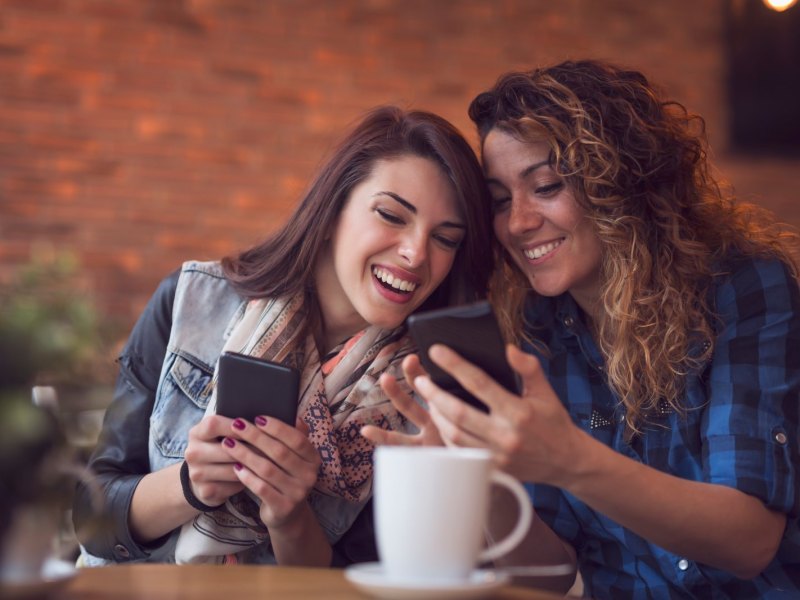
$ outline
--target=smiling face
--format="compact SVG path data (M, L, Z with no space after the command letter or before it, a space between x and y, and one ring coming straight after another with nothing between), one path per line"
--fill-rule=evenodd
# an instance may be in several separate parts
M484 140L483 154L484 166L494 205L494 230L498 239L527 278L533 290L544 296L556 296L568 291L587 314L592 314L600 289L599 279L602 249L599 237L566 183L549 164L550 148L545 142L533 143L524 142L501 130L493 129Z
M394 159L376 161L370 176L352 190L338 218L331 236L329 251L322 253L315 270L315 279L328 348L370 324L388 328L398 327L439 285L449 272L465 230L452 184L436 162L413 155L406 155Z

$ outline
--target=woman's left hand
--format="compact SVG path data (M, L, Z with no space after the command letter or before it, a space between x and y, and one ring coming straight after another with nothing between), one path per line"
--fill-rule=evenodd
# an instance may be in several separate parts
M508 391L481 370L445 346L435 345L429 351L431 359L448 372L468 391L485 403L491 409L488 414L475 409L437 386L427 377L417 377L414 382L416 389L429 404L431 417L446 445L481 447L488 448L492 453L497 466L522 480L548 483L562 487L578 462L586 436L574 423L549 383L536 358L512 346L507 347L507 358L511 367L521 376L522 392L518 395Z
M379 379L380 386L389 398L394 408L418 429L418 433L412 434L388 430L372 425L366 425L361 430L361 434L376 445L442 446L444 443L427 410L420 405L415 399L400 386L394 377L384 372ZM406 357L402 363L405 378L413 390L413 382L417 377L426 375L417 355L413 354Z
M294 517L303 514L307 497L317 480L321 460L318 452L301 429L287 425L276 418L260 417L254 424L241 419L235 421L228 436L220 444L237 463L234 470L240 481L261 500L260 518L268 528L277 528L289 524Z

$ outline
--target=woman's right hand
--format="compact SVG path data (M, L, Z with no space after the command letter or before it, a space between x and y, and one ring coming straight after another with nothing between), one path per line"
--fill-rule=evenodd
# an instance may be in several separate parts
M361 434L376 445L401 445L442 446L444 443L428 412L409 394L405 392L397 382L396 378L391 375L384 373L379 380L380 385L389 398L396 410L418 428L419 432L415 434L408 434L395 431L386 430L373 425L367 425L361 429ZM405 378L414 391L413 384L414 378L418 376L427 375L416 354L412 354L405 358L402 365Z
M245 489L233 470L235 462L221 446L221 440L230 433L233 419L218 415L208 415L189 430L188 443L184 456L187 463L192 490L196 497L202 502L211 506L222 504L231 496Z

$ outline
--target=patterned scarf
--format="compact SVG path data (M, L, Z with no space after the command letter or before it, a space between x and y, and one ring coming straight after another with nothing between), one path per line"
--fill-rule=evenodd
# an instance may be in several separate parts
M407 423L394 409L377 383L379 376L387 370L401 379L400 361L411 351L410 341L398 330L388 330L372 326L366 328L332 351L321 363L312 335L299 339L306 317L301 297L290 299L264 299L249 301L243 314L239 313L228 328L232 332L222 349L259 357L301 368L298 413L308 427L310 441L317 449L322 460L317 482L309 497L309 503L321 523L341 520L343 513L352 522L371 493L372 459L373 445L359 434L360 428L367 423L387 428L403 429ZM221 508L209 513L201 513L181 528L176 549L176 563L236 562L235 554L268 541L270 535L259 517L259 500L246 490L231 497ZM213 388L206 415L216 413L216 384L217 372L211 381Z

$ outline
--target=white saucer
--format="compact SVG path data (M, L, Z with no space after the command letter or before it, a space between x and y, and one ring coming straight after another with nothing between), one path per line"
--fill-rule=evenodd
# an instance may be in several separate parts
M46 598L56 590L65 584L75 576L77 570L74 563L52 558L45 561L39 578L20 580L0 579L0 598L6 600L39 599Z
M423 598L433 600L457 599L462 600L478 599L510 582L510 576L501 572L486 570L475 570L466 581L458 583L439 583L422 580L400 581L388 579L380 563L374 562L352 565L345 569L345 578L362 591L375 597L391 600L411 600Z

